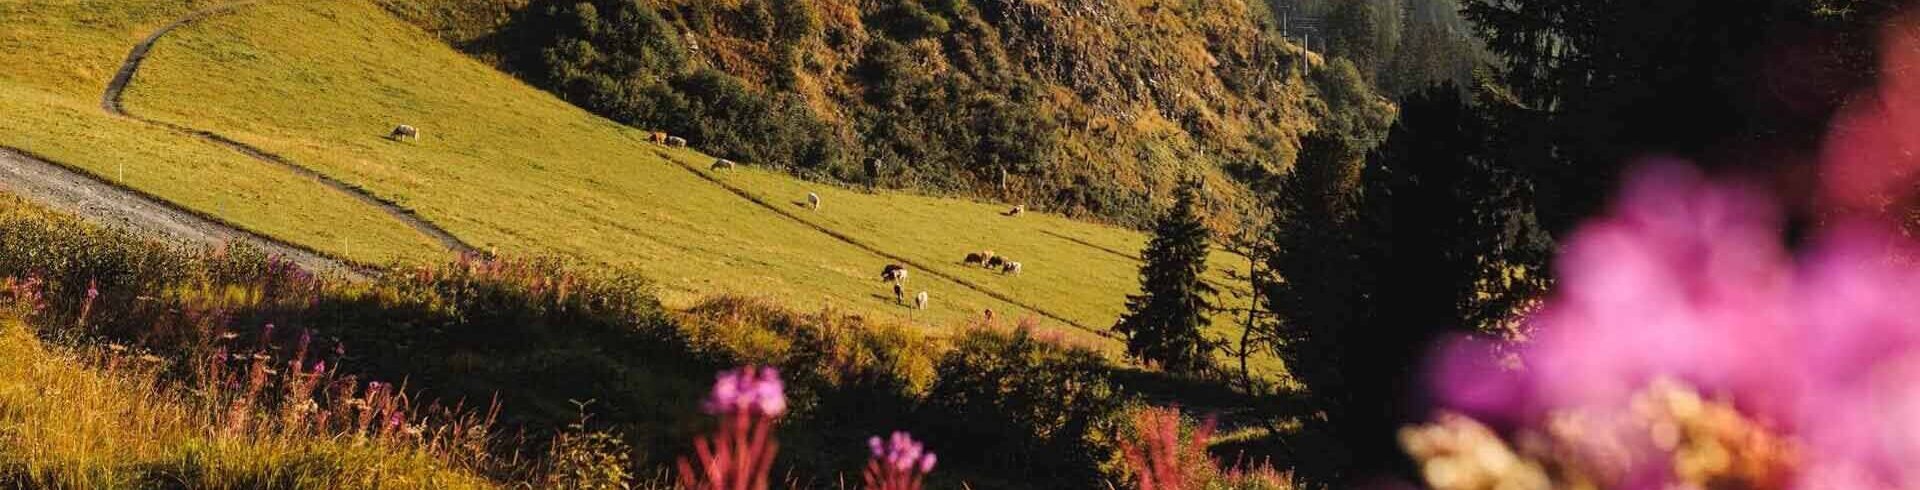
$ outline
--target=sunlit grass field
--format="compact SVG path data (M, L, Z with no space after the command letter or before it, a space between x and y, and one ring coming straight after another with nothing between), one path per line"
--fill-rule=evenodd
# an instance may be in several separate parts
M1113 352L1119 343L1093 336L1121 315L1126 295L1137 291L1137 256L1144 234L1037 213L1005 218L1006 205L885 192L871 195L745 167L713 176L784 211L763 208L700 176L712 158L681 149L669 152L680 164L663 159L640 131L593 116L459 53L365 0L302 2L269 0L181 28L159 42L124 98L128 110L141 116L214 132L266 149L400 204L476 246L517 254L573 256L589 263L638 268L656 280L668 305L686 305L718 292L771 297L803 309L828 307L852 313L910 318L937 330L990 309L1004 316L1044 313L1042 323ZM280 170L166 131L97 114L97 97L120 57L141 36L194 6L188 2L158 2L139 8L112 2L125 18L118 23L46 33L48 27L13 23L78 15L88 4L41 4L0 7L32 15L0 18L8 38L83 38L109 48L8 52L0 60L10 65L81 54L112 59L81 70L51 69L8 83L1 103L39 114L67 114L130 140L120 147L41 142L37 152L100 172L133 155L178 173L195 166L225 165L215 176L132 179L127 184L296 242L364 259L437 257L446 253L395 221ZM877 274L891 260L882 254L896 255L1014 301L1015 305L922 270L912 276L908 292L929 291L933 305L925 312L898 307ZM1024 263L1024 273L1013 277L959 264L968 251L990 249ZM382 137L398 122L422 128L421 141L394 142ZM1244 259L1216 253L1214 282L1233 285L1220 270L1246 268ZM70 125L37 129L41 141L89 129ZM826 204L817 213L797 205L809 191L821 194ZM1214 332L1226 339L1239 321L1222 314ZM848 237L862 246L845 243L789 216ZM1241 308L1246 299L1228 294L1222 301ZM287 212L306 216L274 221Z
M441 255L436 245L398 221L289 171L251 160L234 151L171 130L107 114L100 106L101 94L129 49L149 32L213 1L9 1L0 2L0 87L0 145L16 147L83 170L109 181L150 193L195 211L218 217L240 227L357 261L378 263L396 259L419 260Z

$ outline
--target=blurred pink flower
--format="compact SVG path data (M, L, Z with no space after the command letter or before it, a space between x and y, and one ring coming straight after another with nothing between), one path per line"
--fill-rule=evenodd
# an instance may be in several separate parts
M875 435L867 441L872 456L863 474L865 488L876 490L915 490L922 486L925 475L932 470L936 462L936 457L932 452L926 451L923 444L914 440L907 432L895 432L885 439Z
M1495 358L1499 346L1483 340L1457 339L1444 345L1430 373L1440 405L1507 429L1547 427L1550 417L1578 414L1585 430L1580 438L1596 454L1624 449L1609 487L1668 488L1674 484L1671 458L1647 457L1667 448L1635 424L1633 398L1657 380L1672 379L1734 409L1797 447L1795 489L1920 489L1920 296L1920 245L1900 229L1920 190L1920 79L1920 10L1886 24L1878 90L1857 97L1837 114L1821 156L1817 229L1797 257L1783 247L1779 211L1766 194L1737 182L1712 182L1678 161L1653 161L1631 174L1612 211L1586 224L1567 240L1558 264L1559 284L1540 311L1527 320L1534 339L1518 347L1517 364Z
M1920 268L1907 259L1920 253L1899 234L1865 220L1842 219L1822 231L1797 261L1781 246L1778 212L1762 194L1739 184L1709 182L1685 165L1657 161L1634 173L1614 210L1583 227L1570 238L1557 264L1561 282L1544 307L1529 320L1534 340L1518 348L1518 369L1499 364L1491 343L1459 339L1445 346L1432 376L1441 404L1500 426L1539 426L1549 413L1577 412L1597 417L1589 423L1604 431L1631 417L1630 399L1657 379L1672 378L1729 404L1807 446L1802 488L1826 488L1843 476L1849 488L1910 488L1920 485L1920 300ZM1625 488L1665 485L1670 471L1659 458L1633 458L1620 474ZM1651 450L1649 438L1615 433L1610 442L1627 441L1637 453Z
M719 373L712 389L701 407L703 411L716 417L720 424L716 433L694 438L695 458L681 457L677 463L680 488L693 489L764 489L768 487L768 476L778 445L773 436L773 427L786 409L784 386L776 369L769 367L748 366Z
M1768 411L1781 408L1792 396L1780 389L1780 357L1792 347L1789 311L1791 264L1778 241L1779 219L1762 195L1743 186L1711 184L1689 167L1670 161L1654 161L1632 178L1615 211L1585 225L1571 237L1558 261L1559 285L1542 309L1528 320L1536 338L1519 352L1526 372L1514 377L1488 359L1492 346L1473 342L1455 343L1437 371L1442 401L1490 421L1524 421L1552 409L1599 407L1620 404L1656 376L1677 377L1705 390L1732 392Z
M1920 125L1920 51L1920 9L1888 23L1883 35L1878 89L1859 98L1841 109L1829 131L1822 156L1822 197L1830 212L1885 214L1897 203L1914 195L1916 178L1920 178L1920 134L1912 130Z
M775 417L782 415L786 408L784 388L777 369L770 367L744 367L721 372L718 376L709 396L702 404L702 410L711 415L719 415L745 411L764 416Z

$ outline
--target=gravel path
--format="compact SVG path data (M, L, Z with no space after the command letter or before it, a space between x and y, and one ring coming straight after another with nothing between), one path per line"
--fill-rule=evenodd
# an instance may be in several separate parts
M17 149L0 147L0 190L107 226L130 228L156 234L168 239L212 246L229 242L247 242L270 253L281 255L310 270L363 277L368 270L333 259L308 248L249 231L228 223L183 208L139 191L119 186Z

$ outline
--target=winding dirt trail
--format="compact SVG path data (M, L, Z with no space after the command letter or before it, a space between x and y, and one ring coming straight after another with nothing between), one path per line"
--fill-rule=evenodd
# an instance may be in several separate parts
M14 148L0 147L0 190L72 214L110 226L127 227L158 234L169 239L213 246L230 242L247 242L270 253L283 256L309 270L338 273L351 277L366 277L371 269L334 259L307 247L273 238L173 204L165 200L137 190L113 184L87 173Z
M108 113L176 130L231 149L256 160L281 167L319 183L377 209L439 243L446 248L457 253L476 253L477 249L444 229L423 218L412 210L374 195L361 187L330 177L282 156L210 131L186 127L177 124L145 118L128 112L122 103L124 91L132 81L154 45L169 32L197 21L253 3L258 0L244 0L217 5L193 12L161 28L134 46L113 79L109 83L102 96L102 108Z

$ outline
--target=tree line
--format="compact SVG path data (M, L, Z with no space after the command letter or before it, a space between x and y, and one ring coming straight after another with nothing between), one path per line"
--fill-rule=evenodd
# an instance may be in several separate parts
M1175 372L1222 375L1231 369L1212 365L1213 352L1278 354L1326 420L1315 428L1344 443L1343 450L1296 463L1316 480L1356 482L1378 475L1407 475L1412 469L1394 442L1397 428L1429 416L1420 391L1422 362L1435 343L1452 334L1513 338L1534 302L1548 291L1553 243L1603 203L1622 171L1646 155L1677 156L1719 172L1761 177L1785 196L1805 196L1797 166L1815 158L1829 121L1853 93L1874 82L1878 33L1900 6L1896 1L1787 1L1465 0L1460 11L1492 57L1470 80L1439 80L1396 96L1399 114L1385 130L1334 122L1303 138L1297 160L1259 186L1269 218L1263 231L1237 248L1259 265L1249 280L1257 296L1238 347L1198 336L1215 292L1193 272L1203 270L1210 233L1190 226L1198 211L1181 199L1161 217L1141 272L1142 288L1114 329L1128 338L1128 354ZM1796 221L1818 220L1800 205Z

